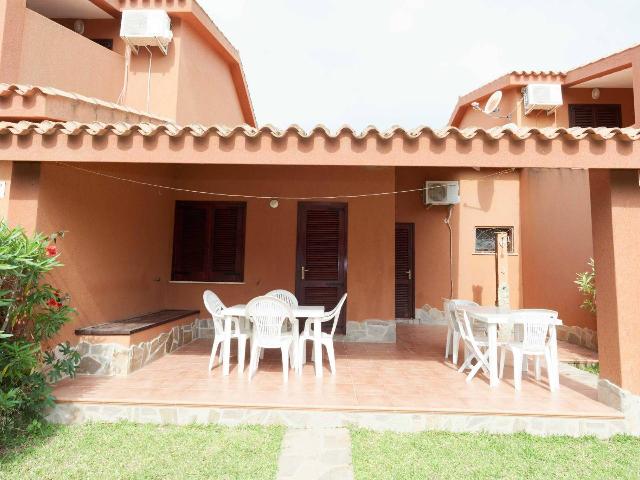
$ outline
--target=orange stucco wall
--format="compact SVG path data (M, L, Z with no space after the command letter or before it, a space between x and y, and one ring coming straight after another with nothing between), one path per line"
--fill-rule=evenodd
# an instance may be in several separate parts
M512 306L517 307L521 305L520 247L519 182L517 174L513 173L481 179L496 172L490 169L479 171L470 169L423 168L398 168L396 180L397 190L423 188L425 180L460 180L461 203L453 208L451 220L453 236L453 297L472 299L480 304L491 305L495 303L495 260L493 255L475 254L475 227L488 226L514 226L514 254L509 256L509 282ZM422 204L421 193L399 194L396 203L396 221L415 223L415 256L416 307L428 304L442 309L442 299L450 296L449 269L449 233L444 221L447 214L447 206L434 206L427 208Z
M233 82L228 64L214 51L207 44L201 36L196 33L190 25L183 22L175 29L180 41L180 48L185 53L180 56L176 116L178 123L201 123L206 125L220 123L234 126L245 123L237 94Z
M587 260L593 256L588 175L585 170L565 169L524 169L521 175L520 203L521 231L522 298L523 306L531 308L552 308L558 311L565 324L596 329L596 320L594 316L579 308L582 299L574 283L577 272L587 270ZM568 105L572 103L597 103L591 97L591 89L563 88L564 105L553 115L548 115L544 112L535 112L523 116L519 87L503 91L500 113L514 112L511 122L521 126L568 126ZM632 89L603 89L598 103L621 103L623 125L631 125L634 120ZM460 127L480 126L488 127L506 124L509 120L491 118L479 112L468 109L462 118Z
M9 195L11 183L12 167L12 162L0 161L0 182L4 182L4 196L0 195L0 218L7 218L8 213L9 209Z
M558 311L565 324L597 329L595 316L578 307L584 301L574 282L577 272L588 270L587 261L593 254L588 172L584 170L552 169L524 169L521 174L521 197L523 294L524 306L532 308L551 308Z
M640 298L638 294L637 267L640 262L640 250L638 246L638 232L640 228L640 194L637 171L631 170L590 171L590 180L592 207L593 239L597 272L596 279L598 314L598 337L601 369L600 377L611 381L635 394L640 394L640 371L637 366L640 359L638 320L640 308Z
M0 82L19 83L56 87L62 90L116 102L124 86L124 43L119 37L119 20L85 20L85 31L82 36L72 31L73 19L49 19L27 8L24 0L9 0L0 9L0 67ZM148 110L153 114L171 119L183 124L196 123L237 125L245 122L236 85L233 80L229 64L204 36L191 25L180 18L172 18L173 41L170 45L168 55L164 56L158 48L152 48L151 81ZM127 89L124 104L146 112L149 71L149 53L141 48L138 55L132 55ZM111 38L114 43L113 52L97 44L91 38Z
M215 291L226 304L245 303L251 298L277 288L295 291L295 282L297 202L283 200L277 209L270 208L267 200L248 200L245 253L245 284L197 284L171 283L167 290L167 303L176 308L187 308L199 304L203 290L208 287ZM393 196L348 200L348 262L347 289L349 296L347 312L348 320L392 319L394 310L394 199ZM248 192L261 195L301 196L375 192L392 190L394 185L394 170L389 168L314 167L188 166L176 170L175 185L187 188L232 192ZM178 194L175 200L202 199L202 196ZM170 274L170 265L167 261L165 276Z
M294 290L297 202L282 200L278 209L272 209L265 200L248 200L245 254L245 282L238 284L170 283L174 204L177 199L211 199L200 195L186 195L129 184L91 175L48 163L41 168L37 196L37 230L44 232L64 230L68 233L60 243L61 261L66 265L53 274L52 281L64 291L71 293L71 304L79 311L76 319L62 330L61 338L76 342L74 328L109 321L164 308L201 308L201 294L207 287L217 292L226 304L243 303L276 287ZM396 179L392 168L316 167L180 166L90 165L92 169L161 184L206 190L301 196L388 191L393 189ZM394 310L394 245L395 199L391 196L349 200L348 205L348 320L392 319Z
M58 287L71 294L71 304L79 311L76 320L62 328L61 337L76 342L74 328L120 319L163 308L165 303L164 292L167 280L163 276L167 259L166 233L171 227L171 198L156 190L136 187L99 177L88 177L80 172L54 165L44 165L41 171L37 230L47 233L59 230L67 231L65 238L60 242L61 260L65 266L55 271L51 279ZM149 181L165 183L170 177L169 167L147 167L132 165L114 167L102 166L100 170L114 172L132 178L143 178Z
M98 45L91 41L31 10L26 9L24 23L23 35L21 43L20 70L15 82L29 84L55 87L64 90L111 101L116 100L122 87L124 64L122 56Z

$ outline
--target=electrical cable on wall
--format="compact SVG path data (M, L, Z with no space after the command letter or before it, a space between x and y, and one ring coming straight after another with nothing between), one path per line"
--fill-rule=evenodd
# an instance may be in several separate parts
M320 196L299 196L259 195L228 193L205 191L176 187L147 182L100 172L82 167L63 162L57 162L55 164L90 174L119 181L148 187L186 193L232 198L273 200L271 199L298 201L328 200L349 199L363 198L394 195L406 193L423 192L431 188L443 188L440 186L429 187L383 192L377 192L358 194L347 194ZM480 181L493 177L515 172L515 168L509 168L477 178Z
M123 87L119 96L117 100L117 104L122 105L125 100L128 87L129 75L132 47L128 44L126 44L125 48L125 52L124 59L125 57L124 66L124 76Z
M453 240L451 224L450 222L454 205L449 205L447 215L445 216L444 223L446 224L449 231L449 264L450 284L450 288L449 299L453 298Z
M145 47L149 54L148 76L147 83L146 109L146 113L150 113L150 106L151 84L151 77L152 59L153 55L151 50L146 46Z

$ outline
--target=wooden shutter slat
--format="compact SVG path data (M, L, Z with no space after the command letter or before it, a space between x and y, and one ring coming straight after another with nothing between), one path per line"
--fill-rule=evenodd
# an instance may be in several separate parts
M306 219L307 231L305 248L306 252L306 267L308 271L306 279L311 281L315 280L324 281L337 281L339 277L340 239L340 213L336 210L308 210Z
M569 105L569 113L570 127L593 128L601 127L614 128L618 128L622 127L621 108L620 104L576 104L574 105Z
M244 259L244 245L246 204L238 202L177 202L174 233L174 246L172 280L205 281L243 281Z
M210 276L213 281L243 281L244 245L245 211L245 203L217 203L213 207L211 270Z
M206 279L206 262L208 237L207 233L209 222L209 213L206 208L178 205L176 209L174 237L174 258L172 280L186 280L201 281Z
M413 318L415 314L414 311L414 305L415 301L414 296L414 228L413 224L403 223L397 223L395 230L395 312L396 318ZM412 271L411 277L407 272Z

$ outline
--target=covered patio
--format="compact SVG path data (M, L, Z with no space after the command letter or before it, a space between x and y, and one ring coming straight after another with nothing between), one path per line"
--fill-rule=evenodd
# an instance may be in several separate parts
M563 418L605 420L622 419L621 413L597 401L595 378L590 385L576 369L561 369L561 389L550 393L546 378L539 382L525 374L521 393L514 390L512 370L507 366L503 380L497 388L490 388L487 376L479 375L469 384L465 383L465 375L458 372L451 362L444 359L445 326L432 326L400 324L397 328L396 344L349 343L335 342L337 373L333 377L324 358L325 375L321 378L314 376L313 363L308 361L299 377L292 372L287 383L282 382L282 368L279 351L267 350L254 379L250 381L247 370L238 373L234 347L232 354L230 376L223 376L221 365L207 371L212 340L199 339L125 377L84 376L61 381L53 391L60 406L67 404L112 407L110 411L117 417L118 407L195 407L260 410L268 409L337 412L421 413L426 414ZM590 363L596 360L592 351L560 341L560 361Z
M353 413L419 415L425 422L435 415L494 419L508 416L513 431L524 421L535 432L531 419L544 419L546 432L553 431L556 419L570 419L572 432L591 431L587 423L594 419L606 421L609 428L622 432L623 414L599 402L597 379L579 383L571 373L561 372L559 392L526 377L521 393L514 390L509 368L501 385L491 389L483 374L468 384L444 358L444 331L398 324L397 256L396 231L401 224L415 225L415 305L439 305L443 297L468 299L485 306L495 302L495 257L477 249L478 229L507 228L514 249L506 254L512 308L554 308L566 325L576 325L559 306L534 302L527 294L536 284L549 288L530 267L531 238L553 243L543 229L532 228L533 218L544 227L545 212L527 176L533 169L583 169L590 180L595 261L599 264L597 325L603 382L610 380L633 391L636 379L635 318L637 295L632 280L637 247L630 232L637 224L636 132L613 129L466 129L368 130L359 135L346 128L333 134L324 129L222 128L82 125L52 122L44 124L6 124L0 127L0 159L14 162L6 177L11 180L10 218L41 231L69 230L61 258L68 265L57 280L80 306L78 322L62 331L63 337L77 341L73 329L165 309L201 310L202 292L211 288L228 306L243 303L274 288L295 292L302 305L330 304L299 294L298 284L307 268L296 248L305 231L300 220L305 203L338 202L348 221L336 220L340 239L339 264L345 264L340 289L350 292L342 332L359 334L371 321L388 326L378 340L389 344L359 343L336 345L338 375L317 379L307 371L283 385L279 357L270 351L253 382L233 372L227 377L206 371L210 340L198 339L124 377L85 377L63 381L56 387L57 413L71 419L138 419L142 414L161 422L160 409L171 417L186 408L226 411L242 409L248 417L259 411L330 413L348 423ZM227 263L233 266L233 278L219 278L207 272L176 268L176 237L179 222L177 207L200 201L217 216L217 195L238 194L245 200L246 226ZM427 208L420 195L426 180L458 182L462 200L456 209ZM559 282L576 295L573 270Z

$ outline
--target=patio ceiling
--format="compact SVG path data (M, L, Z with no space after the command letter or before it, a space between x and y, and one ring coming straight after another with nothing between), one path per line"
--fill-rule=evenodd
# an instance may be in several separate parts
M576 84L570 87L571 88L633 88L633 72L632 68L626 68L626 69L618 71L592 79L582 83Z

